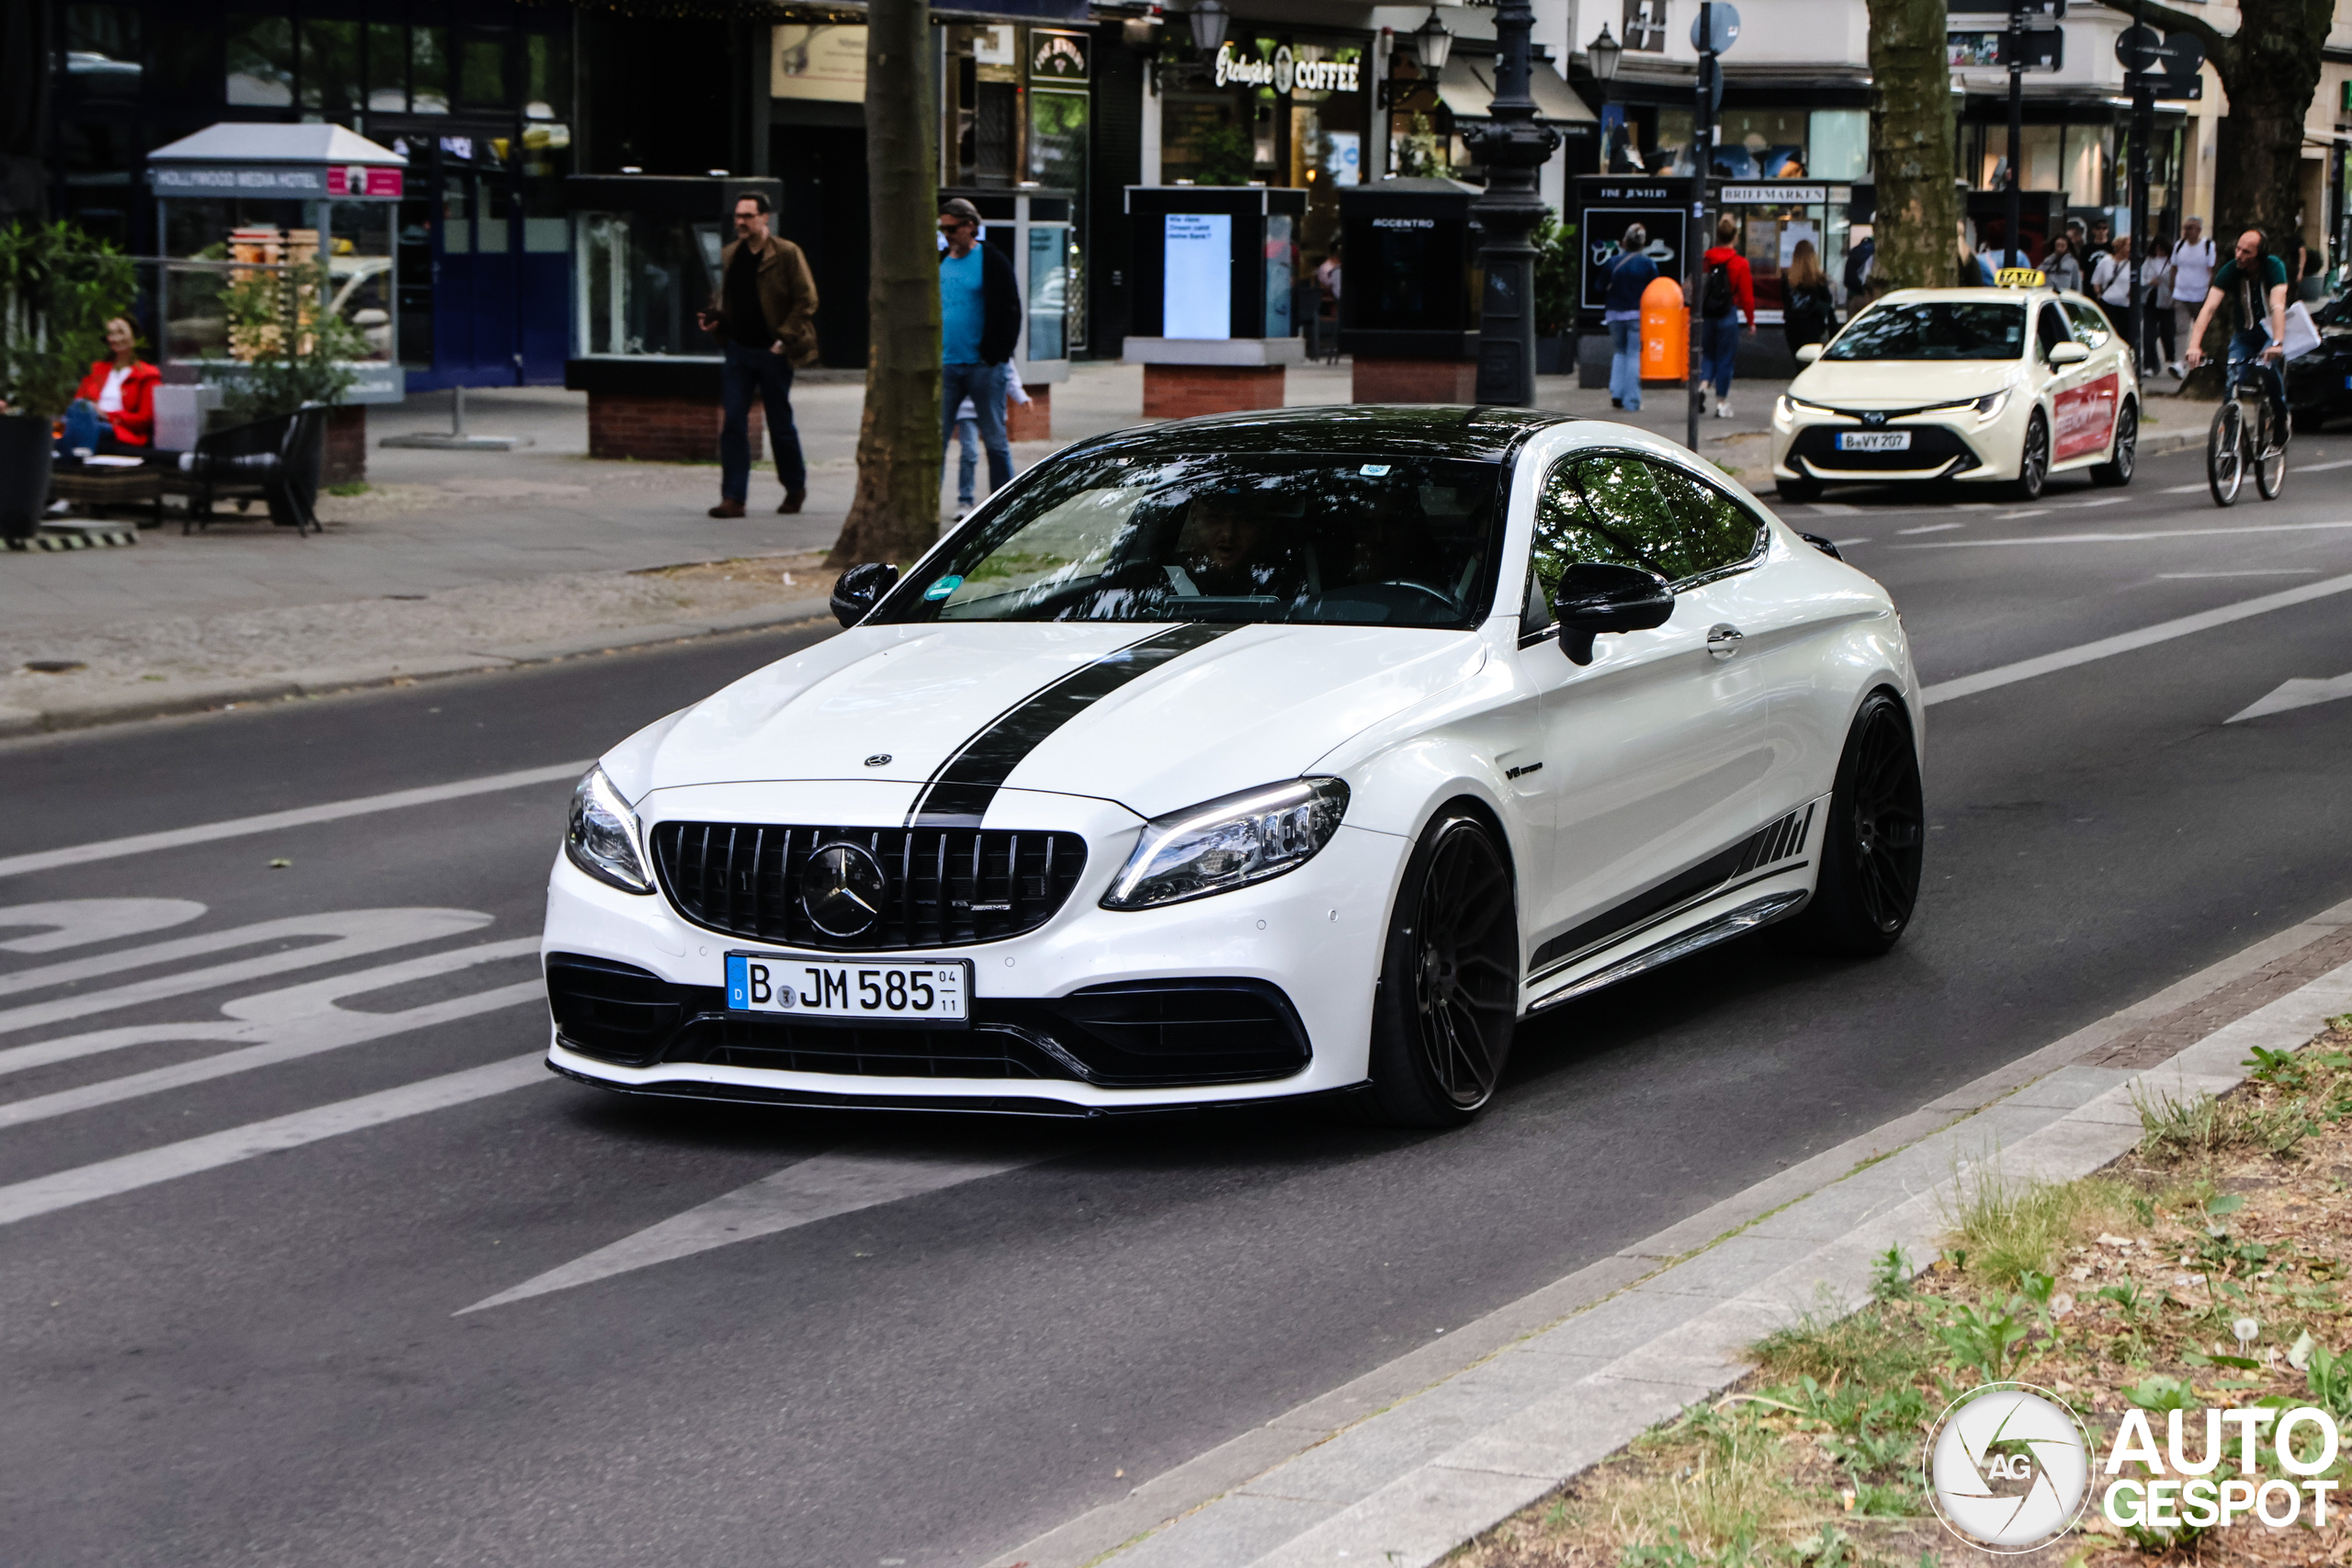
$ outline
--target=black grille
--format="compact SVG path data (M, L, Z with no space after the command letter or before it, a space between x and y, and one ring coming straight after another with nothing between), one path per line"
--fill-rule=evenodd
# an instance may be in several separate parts
M658 876L672 903L695 924L748 939L828 951L873 951L953 946L1005 939L1043 926L1071 895L1086 863L1086 842L1074 833L960 829L842 828L793 825L665 822L653 829L652 846ZM865 849L881 864L888 883L882 917L870 930L841 939L820 931L809 919L799 898L801 874L814 850L839 841Z
M860 1029L726 1012L720 988L674 985L641 969L558 953L547 964L551 1006L566 1043L590 1056L631 1066L687 1063L859 1077L1063 1080L1117 1089L1259 1082L1291 1076L1307 1066L1311 1053L1304 1029L1281 989L1264 982L1238 979L1135 982L1089 987L1059 999L976 999L973 1027L964 1030Z
M1839 451L1836 446L1837 435L1861 427L1812 425L1797 433L1787 456L1792 468L1801 457L1820 472L1868 472L1935 470L1959 460L1955 472L1979 466L1973 451L1954 432L1941 425L1908 425L1894 427L1908 431L1913 438L1909 449L1901 451Z

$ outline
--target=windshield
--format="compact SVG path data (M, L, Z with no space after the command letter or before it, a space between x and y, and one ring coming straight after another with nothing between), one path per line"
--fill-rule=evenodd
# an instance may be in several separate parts
M1473 625L1489 603L1499 536L1501 463L1462 460L1322 455L1215 454L1177 456L1113 454L1073 459L1039 473L1001 511L952 537L947 550L881 606L876 621L1235 621L1462 627Z
M1821 355L1827 360L2002 360L2018 358L2023 350L2025 321L2022 304L2001 301L1914 301L1878 304L1851 323Z

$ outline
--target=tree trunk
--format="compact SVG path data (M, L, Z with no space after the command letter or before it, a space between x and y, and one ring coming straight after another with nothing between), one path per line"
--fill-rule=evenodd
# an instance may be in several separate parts
M826 564L842 567L872 560L908 566L939 536L941 489L941 317L936 254L935 101L929 84L930 16L924 0L869 0L865 111L870 204L869 362L857 454L858 482L855 500Z
M1870 63L1873 81L1872 161L1875 193L1873 276L1895 288L1950 288L1955 283L1960 206L1955 191L1956 150L1946 34L1946 0L1868 0Z

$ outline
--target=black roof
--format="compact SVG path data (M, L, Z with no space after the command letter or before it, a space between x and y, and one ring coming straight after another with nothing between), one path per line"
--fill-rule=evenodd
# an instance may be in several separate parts
M1068 456L1097 457L1117 452L1141 457L1193 455L1205 450L1261 454L1337 452L1380 452L1408 457L1500 461L1532 432L1571 420L1564 414L1499 406L1362 404L1273 409L1192 418L1117 432L1065 450Z

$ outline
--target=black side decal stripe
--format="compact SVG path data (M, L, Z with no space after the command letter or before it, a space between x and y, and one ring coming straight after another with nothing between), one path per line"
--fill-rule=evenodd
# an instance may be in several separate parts
M1072 671L1019 702L962 744L922 787L906 818L907 827L977 828L1010 773L1039 744L1097 701L1186 653L1205 646L1239 627L1232 624L1183 623L1160 631Z
M1720 886L1756 869L1795 855L1804 850L1815 807L1810 805L1762 828L1737 843L1543 943L1532 957L1530 979L1540 978L1540 971L1608 945L1633 928L1705 897L1716 897L1729 889Z

